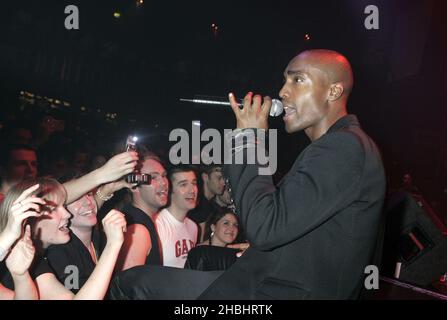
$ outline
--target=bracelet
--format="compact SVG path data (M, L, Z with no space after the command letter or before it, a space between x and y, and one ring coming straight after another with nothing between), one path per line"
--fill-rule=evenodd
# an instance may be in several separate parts
M112 192L110 195L106 196L102 195L101 191L100 193L100 188L98 188L96 192L96 194L100 200L104 201L105 202L111 199L114 195Z

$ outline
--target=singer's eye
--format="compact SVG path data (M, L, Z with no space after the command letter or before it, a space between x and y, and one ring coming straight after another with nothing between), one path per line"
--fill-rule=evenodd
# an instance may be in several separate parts
M301 77L296 77L295 76L294 81L298 83L301 83L305 80Z

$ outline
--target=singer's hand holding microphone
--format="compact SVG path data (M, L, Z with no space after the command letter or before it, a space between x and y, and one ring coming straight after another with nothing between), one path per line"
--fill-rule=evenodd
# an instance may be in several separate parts
M268 118L272 104L272 99L266 95L263 99L260 95L253 95L250 91L245 97L243 101L243 106L244 107L240 108L236 98L233 93L229 93L229 98L230 104L236 117L237 123L237 128L243 129L244 128L251 128L268 129Z
M268 125L267 118L269 114L272 117L276 117L282 114L284 110L282 102L277 99L272 99L267 96L263 98L259 95L255 95L253 98L253 93L249 92L243 100L238 100L231 92L227 98L223 97L204 96L196 95L194 99L187 99L181 98L180 101L185 102L190 102L204 106L213 105L225 108L224 110L229 110L228 106L231 106L236 117L237 121L237 128L257 128L268 129Z
M231 106L237 118L237 128L261 128L268 129L267 116L276 117L282 114L284 110L282 102L277 99L272 99L268 96L264 97L264 101L262 104L262 96L256 95L254 99L252 91L246 95L245 99L241 100L236 99L236 97L231 92L228 97L221 97L196 95L194 99L187 99L181 98L180 101L185 102L191 102L200 105L206 106L213 105L223 109L224 110L231 110L227 106Z

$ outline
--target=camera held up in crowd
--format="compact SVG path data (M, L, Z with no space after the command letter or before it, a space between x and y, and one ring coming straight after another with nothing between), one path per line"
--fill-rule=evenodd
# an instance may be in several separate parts
M135 171L131 173L126 176L126 182L131 183L136 183L139 185L145 184L146 185L150 185L151 183L151 175L138 172L138 170L135 170ZM126 151L137 151L136 143L138 139L136 136L129 135L127 138L126 145Z

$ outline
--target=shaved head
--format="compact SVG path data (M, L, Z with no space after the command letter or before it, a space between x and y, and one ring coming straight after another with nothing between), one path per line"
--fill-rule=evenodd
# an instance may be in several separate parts
M353 74L349 61L340 53L330 50L306 50L291 60L284 71L284 84L279 94L283 102L285 113L284 119L286 131L290 133L304 130L311 140L315 140L326 132L328 128L340 118L347 114L346 104L353 87Z
M288 66L292 66L297 60L303 60L310 66L322 71L327 77L329 84L339 83L343 85L345 97L349 96L353 86L353 75L351 66L346 57L336 51L321 49L314 50L309 50L301 53L291 60Z

